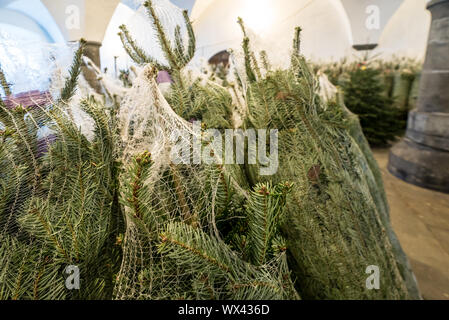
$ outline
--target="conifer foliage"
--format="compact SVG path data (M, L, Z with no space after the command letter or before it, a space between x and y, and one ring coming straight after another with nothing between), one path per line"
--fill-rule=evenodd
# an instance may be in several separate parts
M227 89L215 83L188 78L183 71L195 53L195 39L187 13L183 13L188 41L186 46L179 26L175 28L174 40L170 40L152 1L146 1L145 6L169 65L163 65L144 51L122 25L120 35L127 53L143 67L119 105L107 106L89 96L76 106L93 122L93 137L87 138L72 117L70 110L81 63L83 42L75 56L70 75L59 97L51 105L11 109L0 103L0 299L260 299L396 299L413 297L405 262L396 257L399 251L392 240L382 186L361 149L362 140L355 141L351 136L348 113L335 101L328 103L319 98L317 83L300 51L300 28L296 29L291 68L284 70L272 70L264 52L258 62L242 20L245 79L240 79L241 93L233 86L233 94L243 98L246 109L244 128L279 130L279 171L273 176L259 176L259 165L240 165L183 161L173 162L173 153L180 144L190 146L192 139L201 139L205 132L196 132L192 120L201 120L206 128L233 129L234 98ZM381 290L370 291L365 288L366 268L374 264L382 270ZM174 79L170 89L164 96L156 83L157 72L167 70ZM80 273L80 287L72 291L67 284L67 267L76 267ZM53 134L42 138L41 127L47 127ZM201 141L201 148L210 148L210 141ZM219 154L212 152L211 156L219 160Z
M0 102L0 121L5 129L1 131L0 150L0 200L0 299L105 299L112 295L114 266L117 262L119 250L111 245L111 238L118 227L119 210L114 199L116 165L114 156L115 146L113 123L104 106L89 98L82 102L80 108L90 115L96 124L95 136L90 142L80 132L68 115L64 107L73 94L83 48L82 43L75 56L75 63L61 95L65 102L47 106L36 106L27 109L21 105L12 110ZM71 291L66 288L65 279L69 274L64 271L69 266L75 266L82 270L90 270L80 274L81 289ZM44 125L55 133L56 140L48 136L39 138L39 132Z
M335 101L325 102L318 95L318 85L304 58L299 53L300 29L296 29L291 67L286 70L260 70L248 43L244 26L240 21L245 38L243 42L244 67L247 72L248 90L244 93L248 108L247 127L259 128L275 128L279 130L279 158L280 167L277 174L269 179L276 182L287 178L296 185L287 204L287 221L283 229L291 259L290 266L296 277L298 290L305 299L399 299L417 297L416 284L394 234L391 230L388 214L388 207L384 201L382 185L376 181L374 167L370 165L369 159L362 153L363 141L352 139L350 114ZM366 268L373 260L383 270L388 270L383 279L385 288L375 291L366 290L362 285ZM246 166L253 183L267 178L257 176L257 166Z
M402 135L405 122L402 109L396 108L393 99L382 94L385 90L385 85L379 81L381 75L379 70L373 69L369 68L358 68L350 72L348 76L348 80L343 83L343 89L345 96L345 104L350 110L359 116L364 133L366 137L372 146L385 146L390 142L395 140L397 136Z

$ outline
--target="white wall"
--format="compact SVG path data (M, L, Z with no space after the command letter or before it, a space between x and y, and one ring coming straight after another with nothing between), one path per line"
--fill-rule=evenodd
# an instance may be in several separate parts
M405 0L404 2L387 25L379 41L379 48L375 51L381 53L387 56L391 55L406 56L411 57L424 58L426 49L431 19L431 14L426 8L427 0Z
M45 41L54 42L64 42L64 37L54 19L40 0L10 0L6 1L2 0L0 3L0 8L7 10L14 11L6 16L0 17L0 22L7 24L12 24L36 33L43 34L45 37ZM18 16L19 14L23 16Z
M123 48L122 44L118 35L120 24L126 24L135 13L135 11L123 4L119 4L110 21L105 34L100 51L102 69L107 68L108 70L108 74L115 76L115 61L114 57L117 57L117 74L120 69L127 69L133 63Z
M198 42L198 50L196 58L203 57L208 58L220 50L238 46L241 42L242 36L236 21L238 16L242 17L251 28L260 36L260 40L268 52L278 63L282 63L290 49L294 27L299 25L303 28L302 41L303 53L308 57L317 60L337 60L345 56L361 55L352 48L357 30L351 30L351 24L348 15L358 14L363 16L366 12L346 12L340 0L225 0L198 0L193 10L192 15ZM421 58L425 53L428 31L430 24L430 15L425 8L427 0L404 0L397 10L393 13L380 34L373 36L379 42L379 46L373 53L378 53L386 57L393 54L404 55ZM385 0L372 0L371 3L386 4Z
M48 34L36 21L25 15L17 11L8 9L0 8L0 23L2 31L6 33L11 33L11 37L12 35L18 32L22 32L27 31L34 34L33 41L42 41L46 42L52 40ZM11 25L15 27L15 29L11 29ZM14 30L14 33L9 31Z

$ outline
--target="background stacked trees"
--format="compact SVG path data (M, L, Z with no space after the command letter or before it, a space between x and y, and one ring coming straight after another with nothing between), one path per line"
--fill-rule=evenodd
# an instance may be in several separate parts
M337 100L325 101L319 96L316 78L300 53L300 28L296 29L290 68L272 69L263 53L258 61L242 22L244 55L242 85L231 90L212 82L188 78L183 70L195 53L194 35L187 14L183 13L189 40L185 45L179 27L175 29L174 40L170 40L150 0L145 6L169 65L160 64L143 50L123 25L121 35L124 46L132 58L143 68L120 105L106 106L91 97L84 99L79 106L93 121L94 138L88 140L71 119L66 109L75 90L81 62L82 46L78 52L65 87L54 103L31 110L12 110L0 103L0 120L3 125L0 153L3 200L0 205L0 299L11 299L297 299L301 296L310 299L402 299L419 297L408 263L391 228L383 188L369 150L352 115ZM260 165L174 164L167 161L174 142L168 138L174 130L190 134L191 119L200 120L208 127L222 129L234 128L232 117L235 101L232 93L237 94L245 111L242 129L279 129L279 171L273 176L259 177ZM63 270L66 265L78 265L84 272L80 291L73 295L64 286ZM38 157L36 133L42 121L56 133L56 141L46 141L48 150ZM365 289L366 268L374 262L380 266L383 276L380 290ZM173 80L170 90L163 95L156 82L157 71L168 71Z
M346 106L353 112L359 115L365 135L372 146L384 146L395 140L405 132L408 112L416 107L420 76L420 62L408 59L395 59L391 61L363 59L359 62L348 62L344 60L340 62L316 67L324 71L334 85L339 86L344 97Z

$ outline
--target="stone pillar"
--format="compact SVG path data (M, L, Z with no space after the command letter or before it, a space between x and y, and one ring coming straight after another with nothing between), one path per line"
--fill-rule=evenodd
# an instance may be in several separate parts
M449 193L449 0L432 0L426 8L432 13L432 22L429 37L426 57L422 73L417 109L410 112L406 137L391 149L388 168L391 173L404 181L426 188Z
M91 59L94 64L101 70L100 53L100 48L102 44L100 42L88 41L85 46L84 55L90 59ZM97 74L91 69L87 66L83 64L82 71L84 76L86 80L89 84L97 93L101 93L102 89L100 84L97 78Z

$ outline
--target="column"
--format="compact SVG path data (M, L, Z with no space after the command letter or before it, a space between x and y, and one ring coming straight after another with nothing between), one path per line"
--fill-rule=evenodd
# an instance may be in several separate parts
M408 122L408 126L405 138L391 149L388 168L391 173L404 181L426 188L449 193L449 0L432 0L426 8L432 13L432 22L429 37L426 57L422 73L417 109L410 112Z

